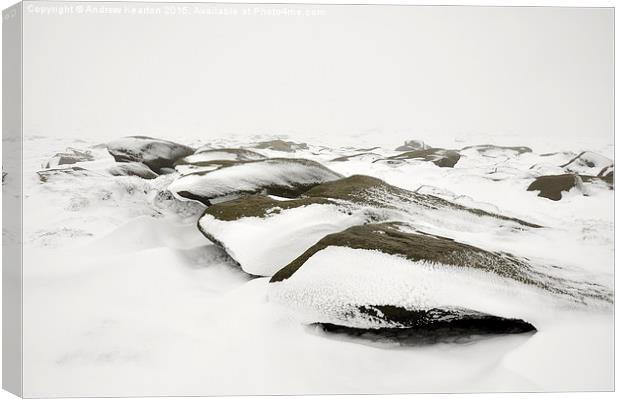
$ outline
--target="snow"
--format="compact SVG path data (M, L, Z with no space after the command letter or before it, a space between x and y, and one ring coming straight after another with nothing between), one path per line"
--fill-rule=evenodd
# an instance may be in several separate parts
M316 204L290 209L274 209L271 214L263 218L259 217L247 217L232 221L224 221L218 220L206 213L199 221L201 228L218 241L224 244L228 253L238 262L243 270L253 275L270 276L285 266L326 235L343 230L354 225L363 223L365 219L364 215L359 211L350 216L340 207L336 205L323 205ZM256 245L256 241L260 241L261 245Z
M26 136L24 148L24 395L49 397L280 394L460 392L613 390L613 312L595 304L577 305L560 297L501 279L423 265L413 270L395 257L385 258L386 266L406 280L388 276L374 280L377 273L372 261L389 255L353 252L360 265L327 260L327 255L343 256L347 248L327 248L286 283L270 284L267 278L251 278L197 230L196 223L205 207L195 203L178 201L165 190L179 175L168 175L149 180L103 173L115 163L107 151L78 140ZM483 143L530 146L535 152L514 157L493 159L473 154L462 156L455 168L440 168L428 162L404 163L395 167L362 159L328 163L336 157L357 153L352 148L382 147L371 152L390 157L403 139L371 134L353 138L334 134L331 143L313 143L310 138L296 137L294 141L309 143L309 149L276 156L316 159L341 175L367 174L412 191L423 185L435 187L435 193L460 196L469 204L491 204L504 214L543 225L543 229L514 230L487 219L447 211L425 212L420 208L399 210L415 227L489 250L514 252L547 270L557 265L560 277L613 286L613 191L596 187L588 197L573 192L556 203L525 190L535 176L525 177L533 164L559 165L568 162L539 155L544 152L589 151L612 157L613 145L576 139L560 148L553 142L521 142L519 137L464 137L458 146ZM471 307L513 316L520 315L535 325L539 332L412 347L337 336L303 324L317 308L283 284L295 284L295 278L311 281L317 289L368 299L395 299L408 304L465 302ZM312 232L348 221L329 208L308 207L280 215L306 221L302 226L275 214L263 220L241 220L258 235L244 235L242 229L223 223L216 226L234 239L236 252L251 251L255 260L285 255L269 251L289 229L304 228L292 233L291 245L308 246ZM42 163L67 147L92 150L95 160L73 164L98 174L85 177L66 177L41 184L36 174ZM262 179L274 175L286 182L291 168L218 170L217 190L232 186L226 182L251 174ZM270 138L229 137L209 140L210 145L225 148L241 147ZM317 269L334 278L355 267L339 287L330 286ZM437 147L456 148L454 140L420 136ZM291 294L304 312L296 312L279 302ZM494 182L488 172L505 165L503 179ZM417 288L410 296L398 296L398 287ZM177 138L173 140L198 147L202 140ZM497 295L498 300L483 300L482 293ZM317 303L318 309L333 309L329 303ZM8 174L7 186L19 180ZM428 290L417 289L422 281ZM270 150L256 150L266 156Z

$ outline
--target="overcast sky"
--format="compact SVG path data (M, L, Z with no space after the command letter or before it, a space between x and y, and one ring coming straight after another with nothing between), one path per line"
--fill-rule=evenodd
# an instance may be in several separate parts
M283 8L319 13L314 16L263 16L252 7L250 15L242 15L242 8L229 5L200 10L189 4L188 15L162 15L173 11L158 5L161 15L97 14L83 11L58 15L59 10L25 9L24 46L24 125L26 133L64 136L113 137L137 133L171 137L180 136L214 137L230 134L282 133L292 135L374 135L454 137L464 133L477 132L533 137L543 135L558 139L587 136L611 142L613 133L613 13L612 9L376 6L261 6L266 9ZM225 16L199 15L213 10L238 14ZM108 3L119 8L123 3ZM39 3L58 6L63 3Z

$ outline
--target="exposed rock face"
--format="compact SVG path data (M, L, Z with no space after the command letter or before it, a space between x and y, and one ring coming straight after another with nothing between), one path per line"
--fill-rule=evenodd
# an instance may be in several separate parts
M459 160L461 156L457 151L435 148L411 151L386 158L385 160L390 161L418 160L431 162L440 167L447 167L451 168L455 166Z
M158 174L154 172L148 167L142 163L138 162L129 162L125 163L120 163L108 169L108 172L113 176L136 176L145 179L153 179L159 176Z
M409 141L405 141L403 145L396 148L395 151L409 151L424 150L432 148L423 142L425 141L419 140L407 140Z
M544 293L573 302L592 301L613 302L613 293L597 284L584 284L551 275L525 259L501 252L493 252L447 238L424 233L405 223L390 222L353 226L343 231L326 236L273 276L271 280L270 299L301 313L307 322L324 323L357 329L416 328L439 324L482 322L500 323L509 329L517 327L515 332L531 331L534 327L524 318L532 304L527 302L538 295L543 299ZM483 300L492 297L493 303Z
M115 140L107 144L108 151L114 158L118 162L140 162L146 165L155 172L160 173L169 168L173 168L175 161L183 157L190 155L194 153L194 149L190 147L170 141L144 136L130 136Z
M526 191L539 191L538 196L550 199L551 200L558 201L562 199L562 192L566 191L567 192L577 186L582 191L583 181L579 175L573 174L562 174L560 175L549 175L537 177L528 187Z
M67 148L65 152L57 153L49 160L42 165L43 168L54 168L63 165L76 164L74 163L89 161L93 161L94 157L90 151L83 151L72 148Z
M305 150L310 149L306 143L296 143L291 141L277 140L272 140L270 141L266 141L260 142L255 145L255 148L260 149L267 149L275 151L288 152L294 152L300 150Z
M259 161L235 162L222 166L215 170L193 173L183 176L171 184L169 189L179 197L199 201L207 205L219 198L229 198L245 194L262 193L290 198L298 196L309 189L321 183L341 178L342 176L317 162L301 159L274 158Z

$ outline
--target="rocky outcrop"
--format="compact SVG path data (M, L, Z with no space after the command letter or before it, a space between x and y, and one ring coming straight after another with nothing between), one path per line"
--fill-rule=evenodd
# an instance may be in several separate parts
M230 199L244 194L263 193L290 198L298 196L313 187L321 183L341 178L342 176L317 162L303 159L275 158L257 161L230 161L214 170L201 171L183 176L172 183L168 189L181 198L199 201L209 206L215 200L226 198Z

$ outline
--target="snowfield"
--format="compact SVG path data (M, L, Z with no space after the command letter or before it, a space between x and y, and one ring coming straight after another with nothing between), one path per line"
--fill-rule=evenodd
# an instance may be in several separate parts
M400 144L369 136L335 137L331 142L317 143L297 137L135 138L114 140L111 151L126 162L117 162L102 143L26 135L24 146L24 271L24 396L38 397L231 395L608 390L614 389L613 145L590 143L507 142L491 137L462 137L441 142L412 141L405 146L407 151L438 149L457 152L460 157L453 167L416 156L389 163ZM407 224L403 231L442 237L448 244L505 257L537 285L499 271L445 261L413 260L406 250L369 250L348 242L316 248L323 238L355 226L391 222ZM391 305L410 311L453 309L526 321L537 330L516 334L480 334L475 331L413 339L372 333L395 325L361 314L358 307ZM560 192L557 202L527 189L537 177L580 173L583 185L571 187L544 187ZM351 194L337 184L355 181L354 174L377 178L386 184ZM272 277L292 264L299 267L284 279L273 282ZM330 325L371 331L358 334L328 329ZM6 175L4 190L15 188L16 176ZM3 241L15 240L13 232L3 230ZM452 260L449 249L440 258Z

